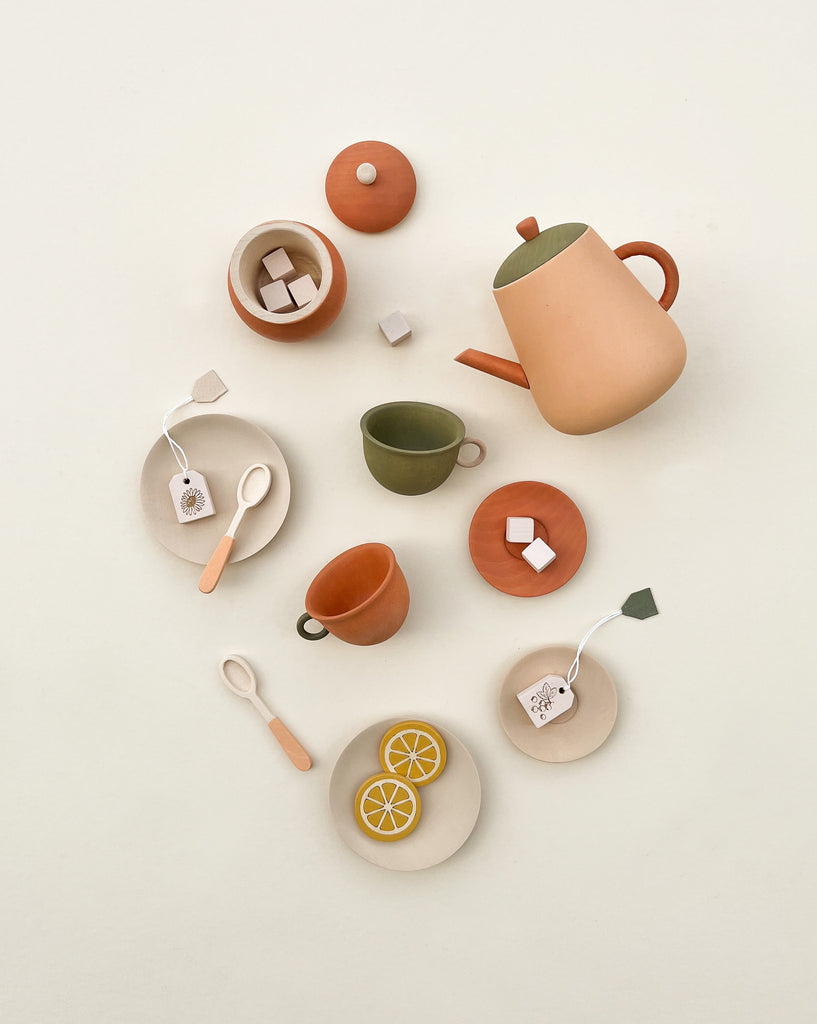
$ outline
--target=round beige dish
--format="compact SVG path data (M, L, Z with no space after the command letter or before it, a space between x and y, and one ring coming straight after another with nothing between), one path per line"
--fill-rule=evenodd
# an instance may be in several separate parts
M617 717L617 693L613 681L601 664L585 653L581 655L579 670L573 688L575 696L574 707L558 718L538 729L531 722L516 695L547 674L553 673L565 677L575 657L576 649L570 646L550 646L532 652L514 665L505 678L499 694L499 715L502 726L512 743L524 753L537 760L554 763L569 762L585 756L598 748L609 736Z
M142 508L150 531L162 545L180 557L205 566L228 527L237 508L236 487L245 469L254 463L264 463L270 467L272 478L269 494L257 507L247 514L229 560L233 563L254 555L269 543L283 525L290 503L290 481L286 462L276 443L260 428L239 417L215 414L206 414L191 417L169 428L171 436L180 443L186 452L190 469L204 473L216 511L215 515L182 525L177 521L168 487L170 479L180 471L165 437L160 436L149 452L143 466L140 487Z
M355 820L355 797L362 781L382 770L379 757L380 743L385 733L393 726L406 719L426 720L424 716L407 715L374 724L357 735L341 753L332 772L329 791L330 808L336 828L344 842L356 853L369 862L391 870L410 871L431 867L449 858L464 844L475 827L481 804L481 786L477 768L467 748L454 734L434 723L446 743L447 757L445 769L435 782L422 788L422 817L415 831L398 842L380 842L363 833Z

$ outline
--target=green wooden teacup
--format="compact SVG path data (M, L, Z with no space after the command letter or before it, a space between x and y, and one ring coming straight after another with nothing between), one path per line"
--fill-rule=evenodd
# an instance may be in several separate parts
M365 460L372 475L383 487L400 494L421 494L433 490L447 479L456 464L466 468L476 467L484 460L487 450L483 442L465 435L465 426L458 416L444 408L421 402L391 402L372 408L363 415L360 422ZM460 449L467 444L475 445L479 450L477 456L469 461L462 458Z

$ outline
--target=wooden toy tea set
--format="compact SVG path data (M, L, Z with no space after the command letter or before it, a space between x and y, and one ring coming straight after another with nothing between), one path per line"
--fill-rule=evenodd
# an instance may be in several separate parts
M566 223L541 231L532 217L516 227L525 241L500 264L492 290L519 362L467 349L456 360L529 390L543 417L560 432L585 435L620 423L653 403L678 379L685 362L684 338L667 313L678 291L678 271L668 252L653 243L637 242L611 249L587 224ZM227 565L258 553L279 531L289 507L290 485L286 462L274 441L259 428L233 415L195 415L169 428L168 417L189 403L213 402L228 390L212 370L164 418L163 431L145 459L141 482L142 505L151 533L173 553L204 566L198 590L211 594ZM373 724L354 738L337 759L329 786L331 813L342 840L365 860L396 870L415 870L439 863L459 849L474 829L482 797L478 771L464 744L448 729L416 717ZM602 665L581 652L594 629L620 615L644 619L658 613L650 591L639 591L592 627L577 646L547 646L525 656L508 671L499 693L499 721L511 742L529 756L548 763L575 760L598 748L613 729L617 711L616 686ZM249 230L240 238L229 261L227 290L236 313L255 333L279 342L300 342L326 331L341 314L347 291L347 272L336 246L318 229L294 220L271 220ZM467 539L474 567L493 588L515 597L540 597L562 588L580 568L588 545L585 521L573 499L551 484L530 480L510 483L489 493L473 514ZM296 632L311 642L329 636L362 648L387 642L404 625L410 606L409 586L392 548L381 542L356 545L331 559L309 583ZM442 485L458 467L475 468L487 457L485 443L467 435L464 421L452 411L426 402L408 401L374 405L360 419L364 461L376 483L398 495L420 496ZM337 219L356 230L374 234L397 226L412 209L418 184L405 154L383 142L367 141L348 147L333 160L325 179L326 198ZM304 772L312 766L311 756L258 696L256 675L245 658L229 654L218 665L223 684L255 706L295 767ZM664 294L654 300L623 263L632 255L652 256L665 272ZM400 312L381 318L380 331L392 347L411 337L411 327Z

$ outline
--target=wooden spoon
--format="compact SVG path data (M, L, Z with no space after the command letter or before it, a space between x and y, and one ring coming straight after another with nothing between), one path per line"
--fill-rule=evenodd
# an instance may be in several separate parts
M247 510L256 507L268 494L271 484L271 472L269 466L262 464L253 464L245 470L237 486L237 495L238 507L234 517L224 536L219 543L200 577L198 588L202 593L211 593L215 588L229 559L234 543L235 534Z

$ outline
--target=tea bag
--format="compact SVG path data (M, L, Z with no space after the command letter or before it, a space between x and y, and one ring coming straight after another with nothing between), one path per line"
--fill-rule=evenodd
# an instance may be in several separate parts
M186 453L180 444L171 437L167 425L168 418L180 408L192 402L201 403L209 403L218 399L228 390L214 370L213 369L195 381L190 394L166 413L163 419L163 433L167 439L181 472L173 476L168 484L178 522L184 524L211 516L216 512L204 474L190 468Z
M552 673L538 680L516 695L534 727L540 728L564 713L572 707L575 699L572 686L578 674L580 656L585 645L594 631L605 623L621 615L643 619L659 614L651 590L647 588L630 595L621 608L605 616L592 626L579 643L574 660L565 678Z

